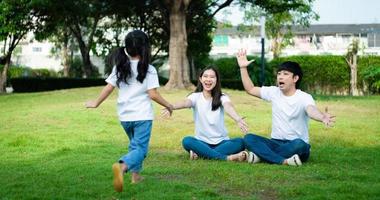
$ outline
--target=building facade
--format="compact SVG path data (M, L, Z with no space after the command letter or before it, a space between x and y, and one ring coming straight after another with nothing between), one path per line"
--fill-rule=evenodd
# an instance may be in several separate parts
M344 55L352 41L355 38L359 39L362 49L359 53L361 54L380 55L380 24L335 24L333 25L311 25L307 28L295 27L291 28L294 35L293 40L294 45L290 45L283 50L281 56L298 55ZM259 33L259 26L253 28L252 33L237 30L237 27L217 29L214 36L212 49L210 55L214 57L232 56L241 48L247 49L248 54L259 55L261 52L261 39ZM271 40L265 40L265 48L266 56L270 58L273 56L270 50Z

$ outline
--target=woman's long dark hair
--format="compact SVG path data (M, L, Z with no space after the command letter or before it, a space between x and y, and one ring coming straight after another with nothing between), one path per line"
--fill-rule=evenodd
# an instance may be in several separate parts
M151 49L148 36L142 31L138 30L135 30L127 34L125 38L125 47L120 47L113 53L112 58L113 65L116 65L116 71L117 83L118 88L121 82L128 84L128 80L132 74L131 64L129 56L133 57L140 56L140 60L139 60L137 68L138 74L136 79L142 84L146 77L148 70L151 57Z
M216 84L214 88L213 88L211 92L212 100L212 111L214 111L218 109L221 105L221 96L223 95L221 89L221 85L220 76L218 71L215 67L211 66L204 68L200 73L198 77L198 81L197 86L194 92L201 92L203 91L203 87L201 82L200 79L203 75L206 70L212 70L215 72L216 76Z

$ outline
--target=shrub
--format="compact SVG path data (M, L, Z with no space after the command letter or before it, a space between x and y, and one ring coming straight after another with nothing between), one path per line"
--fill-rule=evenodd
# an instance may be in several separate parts
M368 84L369 90L372 93L379 93L380 91L380 65L378 66L370 66L361 71L361 75L364 81Z
M63 89L83 87L87 87L105 85L104 79L98 78L85 79L81 78L52 78L30 77L25 77L23 78L12 78L10 81L15 93L16 92L32 92L45 91Z
M301 89L306 90L313 93L320 94L345 93L348 91L350 80L350 72L348 67L345 61L343 56L315 56L306 55L302 56L298 56L282 57L271 61L271 65L278 65L285 61L293 61L299 63L303 71L304 75L301 84Z

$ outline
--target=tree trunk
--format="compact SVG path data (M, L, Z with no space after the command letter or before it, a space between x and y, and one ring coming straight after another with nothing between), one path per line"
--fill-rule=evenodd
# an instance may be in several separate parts
M170 15L170 33L169 52L169 56L170 74L168 83L165 86L166 89L176 89L191 88L195 87L190 83L189 68L189 62L187 56L187 49L188 45L187 41L186 20L186 11L189 4L191 0L168 0L166 2Z
M82 58L82 62L83 64L82 68L84 75L83 73L83 78L85 78L89 77L93 74L94 68L91 62L89 52L90 54L90 45L92 44L90 38L89 39L89 45L86 45L86 44L83 39L81 32L81 30L78 24L76 24L72 27L70 27L71 32L73 33L78 43Z
M279 57L281 53L282 47L281 48L282 39L282 35L279 33L278 32L276 37L272 39L272 46L273 58L275 59Z
M68 51L69 51L68 48L68 38L66 41L66 38L63 44L62 54L63 62L63 76L65 77L69 77L70 63Z
M93 70L93 66L91 62L89 53L90 51L88 47L87 47L83 41L79 41L78 37L78 42L81 53L83 65L82 67L84 74L83 73L83 78L87 78L91 76Z
M350 92L352 96L359 96L359 92L357 86L357 56L355 53L352 58L352 63L350 65L351 72L350 87Z
M5 93L6 91L6 87L7 77L8 69L10 65L11 59L11 53L8 53L5 58L5 64L3 70L1 74L0 81L0 93Z

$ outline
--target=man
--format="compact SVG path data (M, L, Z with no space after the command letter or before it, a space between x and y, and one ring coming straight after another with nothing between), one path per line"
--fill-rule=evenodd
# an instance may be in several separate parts
M244 88L248 94L262 99L272 103L272 128L271 139L252 134L247 134L244 139L246 147L249 151L248 162L252 163L256 163L262 160L271 163L295 166L300 166L309 158L310 150L308 127L309 118L322 122L328 127L332 126L335 121L335 117L326 112L323 113L318 110L311 95L304 92L299 89L303 74L301 69L298 63L289 61L282 63L277 70L277 86L265 87L260 87L254 86L248 74L247 67L254 60L248 61L245 50L239 50L236 56L240 70Z

